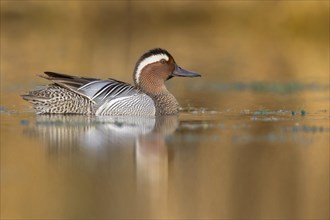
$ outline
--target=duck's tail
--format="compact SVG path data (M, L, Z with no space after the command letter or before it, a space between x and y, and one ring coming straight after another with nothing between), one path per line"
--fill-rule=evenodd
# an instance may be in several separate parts
M35 109L37 114L57 114L55 113L64 114L92 114L92 103L86 98L80 95L65 88L63 88L54 84L52 84L40 89L28 92L28 94L22 95L23 99L33 104L34 109Z

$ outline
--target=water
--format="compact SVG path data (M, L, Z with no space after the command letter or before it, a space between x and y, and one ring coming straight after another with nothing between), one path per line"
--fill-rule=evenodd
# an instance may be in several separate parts
M3 209L7 217L42 218L176 218L294 218L309 216L322 218L327 214L329 187L329 109L313 112L281 110L244 110L237 112L230 110L222 112L214 110L188 107L178 116L151 118L129 117L108 117L49 115L36 116L32 113L12 113L3 111L1 115L1 169Z
M329 3L325 1L237 2L167 2L125 2L71 1L66 4L54 1L1 1L1 102L0 106L1 128L1 219L121 219L126 218L161 219L329 219L329 46ZM104 117L69 115L35 115L30 105L19 96L34 87L48 82L36 76L44 71L53 71L84 76L103 78L111 77L131 83L131 73L138 56L146 50L157 46L167 48L182 67L202 73L202 77L197 79L173 78L166 85L182 106L180 115L171 117Z

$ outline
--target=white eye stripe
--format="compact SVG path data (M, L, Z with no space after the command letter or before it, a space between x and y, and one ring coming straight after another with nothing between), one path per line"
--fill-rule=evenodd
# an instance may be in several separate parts
M138 84L140 80L140 75L143 68L148 65L152 63L158 62L163 59L165 59L167 62L169 59L169 57L165 54L157 54L146 58L140 62L140 64L138 66L135 75L136 73L136 80Z

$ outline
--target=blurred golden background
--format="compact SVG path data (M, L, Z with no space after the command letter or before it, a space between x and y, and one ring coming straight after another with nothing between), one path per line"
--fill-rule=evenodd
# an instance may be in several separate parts
M34 76L45 71L55 71L63 73L104 78L110 77L132 83L132 73L135 63L141 54L154 47L161 47L167 49L181 66L202 73L203 77L197 83L222 82L249 82L254 81L287 82L297 81L329 83L329 1L183 1L1 1L1 104L15 108L24 102L16 95L32 88L32 86L46 82ZM170 86L184 88L198 80L177 80L169 82Z

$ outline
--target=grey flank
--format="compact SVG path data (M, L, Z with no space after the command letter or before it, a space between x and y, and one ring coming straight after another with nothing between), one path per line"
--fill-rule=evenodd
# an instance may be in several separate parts
M106 115L155 115L155 109L153 100L149 97L141 92L132 85L119 81L113 79L103 80L92 78L80 77L50 72L45 72L46 76L41 76L55 83L38 90L31 91L27 95L23 95L23 98L34 104L34 107L38 114L51 113L87 114Z

